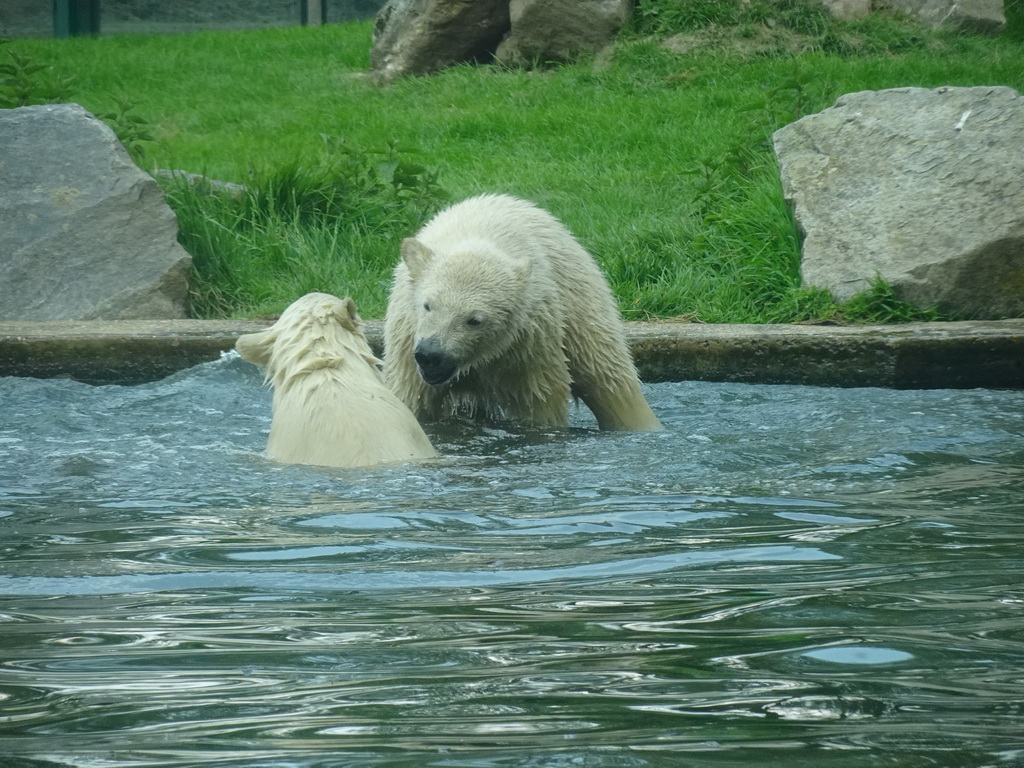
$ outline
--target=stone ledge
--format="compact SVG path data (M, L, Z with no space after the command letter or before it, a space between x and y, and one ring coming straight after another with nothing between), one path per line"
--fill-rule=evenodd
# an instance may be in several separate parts
M873 386L893 388L1024 388L1024 319L870 326L736 325L708 325L670 322L628 323L628 335L642 379L649 382L693 380L833 386ZM118 383L129 384L155 380L200 363L217 359L222 351L231 349L238 336L268 326L258 321L157 320L153 321L0 322L0 376L65 377L96 384ZM365 327L372 346L380 354L383 324L370 320Z

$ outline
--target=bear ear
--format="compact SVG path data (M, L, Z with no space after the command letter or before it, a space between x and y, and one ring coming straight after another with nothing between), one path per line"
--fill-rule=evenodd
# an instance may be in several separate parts
M240 336L236 342L235 347L241 357L251 363L265 367L269 364L272 350L277 334L272 328L263 331Z
M516 261L514 265L514 272L517 278L523 283L528 282L532 274L533 264L532 260L523 258Z
M426 265L433 255L429 248L414 238L406 238L401 245L401 255L412 277L417 278L422 272Z
M361 319L358 313L356 304L351 297L345 297L336 311L336 316L341 325L350 331L354 332L358 331Z

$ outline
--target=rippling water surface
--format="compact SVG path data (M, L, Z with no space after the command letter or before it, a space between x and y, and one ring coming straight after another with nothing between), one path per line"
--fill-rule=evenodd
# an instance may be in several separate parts
M651 385L646 392L668 430L657 434L600 434L584 410L569 431L528 432L456 426L430 432L447 459L431 465L343 471L273 465L260 456L269 426L270 398L255 368L231 356L150 385L94 387L63 380L0 379L0 766L327 768L338 766L548 767L575 766L1024 766L1024 392L849 389L688 383Z

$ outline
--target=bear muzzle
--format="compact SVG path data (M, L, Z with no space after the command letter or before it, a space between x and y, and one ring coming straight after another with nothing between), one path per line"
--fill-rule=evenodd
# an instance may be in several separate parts
M438 386L443 384L453 377L459 368L459 363L455 358L448 354L436 337L430 337L421 340L415 345L414 356L421 378L428 384L432 386Z

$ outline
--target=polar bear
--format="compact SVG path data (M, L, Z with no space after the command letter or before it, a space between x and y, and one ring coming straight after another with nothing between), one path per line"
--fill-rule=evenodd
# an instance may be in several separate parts
M414 415L388 388L362 330L354 301L322 293L310 293L291 303L274 325L264 331L240 336L235 343L238 353L249 362L266 367L266 379L274 388L272 423L265 456L284 463L299 463L340 467L363 467L385 462L413 461L438 455Z
M469 198L439 213L402 246L385 318L385 377L395 393L423 420L462 416L556 427L567 425L570 396L578 397L593 411L602 430L656 430L662 427L644 398L626 340L624 323L605 277L594 260L555 217L529 202L509 196L490 194Z

